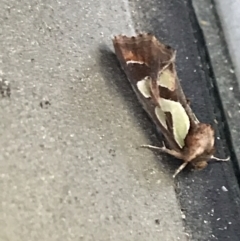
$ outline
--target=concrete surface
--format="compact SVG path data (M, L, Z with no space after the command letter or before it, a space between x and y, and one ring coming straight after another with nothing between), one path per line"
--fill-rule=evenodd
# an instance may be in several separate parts
M239 92L225 44L210 0L193 1L206 41L210 58L208 57L205 43L190 1L161 0L127 1L108 0L104 1L29 1L1 0L0 19L0 88L6 90L6 83L11 83L11 98L5 96L0 99L0 147L0 241L57 240L148 240L239 241L240 200L239 187L235 174L240 173L236 165L238 157L237 139L240 132L237 125ZM159 155L148 150L136 149L141 144L162 144L157 139L154 128L138 102L112 51L111 35L122 33L133 34L135 29L153 32L156 36L177 49L177 69L184 89L196 114L202 121L213 124L217 135L217 156L224 157L231 154L231 162L210 164L206 169L200 172L185 171L173 182L171 175L179 163L172 158ZM230 123L233 127L229 130Z
M183 230L181 212L175 194L173 181L171 177L172 170L150 151L135 149L141 144L156 140L151 129L149 121L139 105L115 58L107 48L112 48L110 36L123 32L130 35L133 31L127 2L114 0L96 1L80 1L74 0L50 1L25 0L27 1L1 0L0 17L0 53L2 77L11 83L11 98L0 98L0 144L1 148L0 159L0 241L66 240L162 240L166 241L187 240Z

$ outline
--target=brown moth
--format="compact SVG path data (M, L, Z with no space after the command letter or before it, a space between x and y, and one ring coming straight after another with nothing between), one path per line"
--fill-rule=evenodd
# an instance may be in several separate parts
M211 125L199 122L189 106L189 102L186 98L180 85L175 66L176 51L169 46L159 42L152 34L141 34L131 37L120 35L114 37L113 42L116 55L131 84L131 85L143 107L153 121L163 134L167 142L170 149L164 147L159 147L148 145L142 145L145 147L159 150L169 154L179 159L183 160L183 164L175 171L174 177L190 163L197 169L202 169L206 167L209 160L214 159L220 161L226 161L230 158L224 159L220 159L213 156L215 149L214 144L215 140L214 135L214 131Z

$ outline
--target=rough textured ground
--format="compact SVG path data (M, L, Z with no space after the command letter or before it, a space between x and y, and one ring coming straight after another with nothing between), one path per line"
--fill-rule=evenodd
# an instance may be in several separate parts
M0 12L0 48L1 57L0 68L5 90L7 81L11 84L11 98L3 97L0 101L0 144L1 148L0 159L0 240L20 241L25 240L144 240L189 240L185 232L190 234L190 240L198 241L220 240L239 241L239 192L234 170L236 161L230 145L226 119L223 114L214 76L209 60L202 34L189 1L161 0L132 1L128 2L111 0L103 1L29 1L19 2L2 0ZM174 183L171 176L179 162L169 157L164 157L148 150L137 150L138 146L144 143L161 144L157 139L154 128L137 101L112 51L111 36L121 33L132 34L134 29L153 32L157 37L177 49L177 66L180 79L193 108L201 121L212 123L217 131L217 156L224 157L231 154L232 159L230 163L214 163L201 172L184 171ZM224 81L219 95L228 98L234 112L236 101L227 97L229 83L224 90ZM220 47L210 53L211 57L219 54ZM217 68L222 69L223 64L219 63Z
M125 77L119 68L116 58L108 48L112 49L111 36L120 32L133 33L129 11L124 1L36 1L1 1L0 17L1 27L1 65L2 77L11 83L11 98L0 98L0 144L1 148L0 161L0 241L47 240L99 240L185 240L182 224L181 212L176 199L173 180L158 158L150 151L136 149L140 144L150 142L146 132L150 124L135 97Z

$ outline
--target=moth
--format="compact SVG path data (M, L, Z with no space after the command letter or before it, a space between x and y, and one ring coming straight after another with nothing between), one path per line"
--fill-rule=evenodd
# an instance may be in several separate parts
M205 168L210 160L214 159L218 161L226 161L230 158L220 159L214 156L215 150L215 143L214 130L211 125L199 122L192 110L189 102L185 96L179 81L176 71L175 60L176 56L176 52L173 48L158 41L154 35L147 33L143 33L136 36L129 37L122 35L115 36L112 40L116 55L120 63L122 68L126 74L134 91L143 107L157 127L163 134L168 144L168 148L164 145L160 147L148 145L141 145L146 148L155 149L173 156L183 161L182 165L176 170L173 176L175 178L177 174L183 170L190 162L196 170Z

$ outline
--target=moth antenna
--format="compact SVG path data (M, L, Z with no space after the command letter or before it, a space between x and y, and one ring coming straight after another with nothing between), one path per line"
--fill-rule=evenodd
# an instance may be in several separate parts
M218 158L214 156L211 156L211 159L219 161L229 161L230 159L230 157L228 157L224 159Z
M184 162L175 172L173 176L174 179L186 166L187 166L188 162Z

